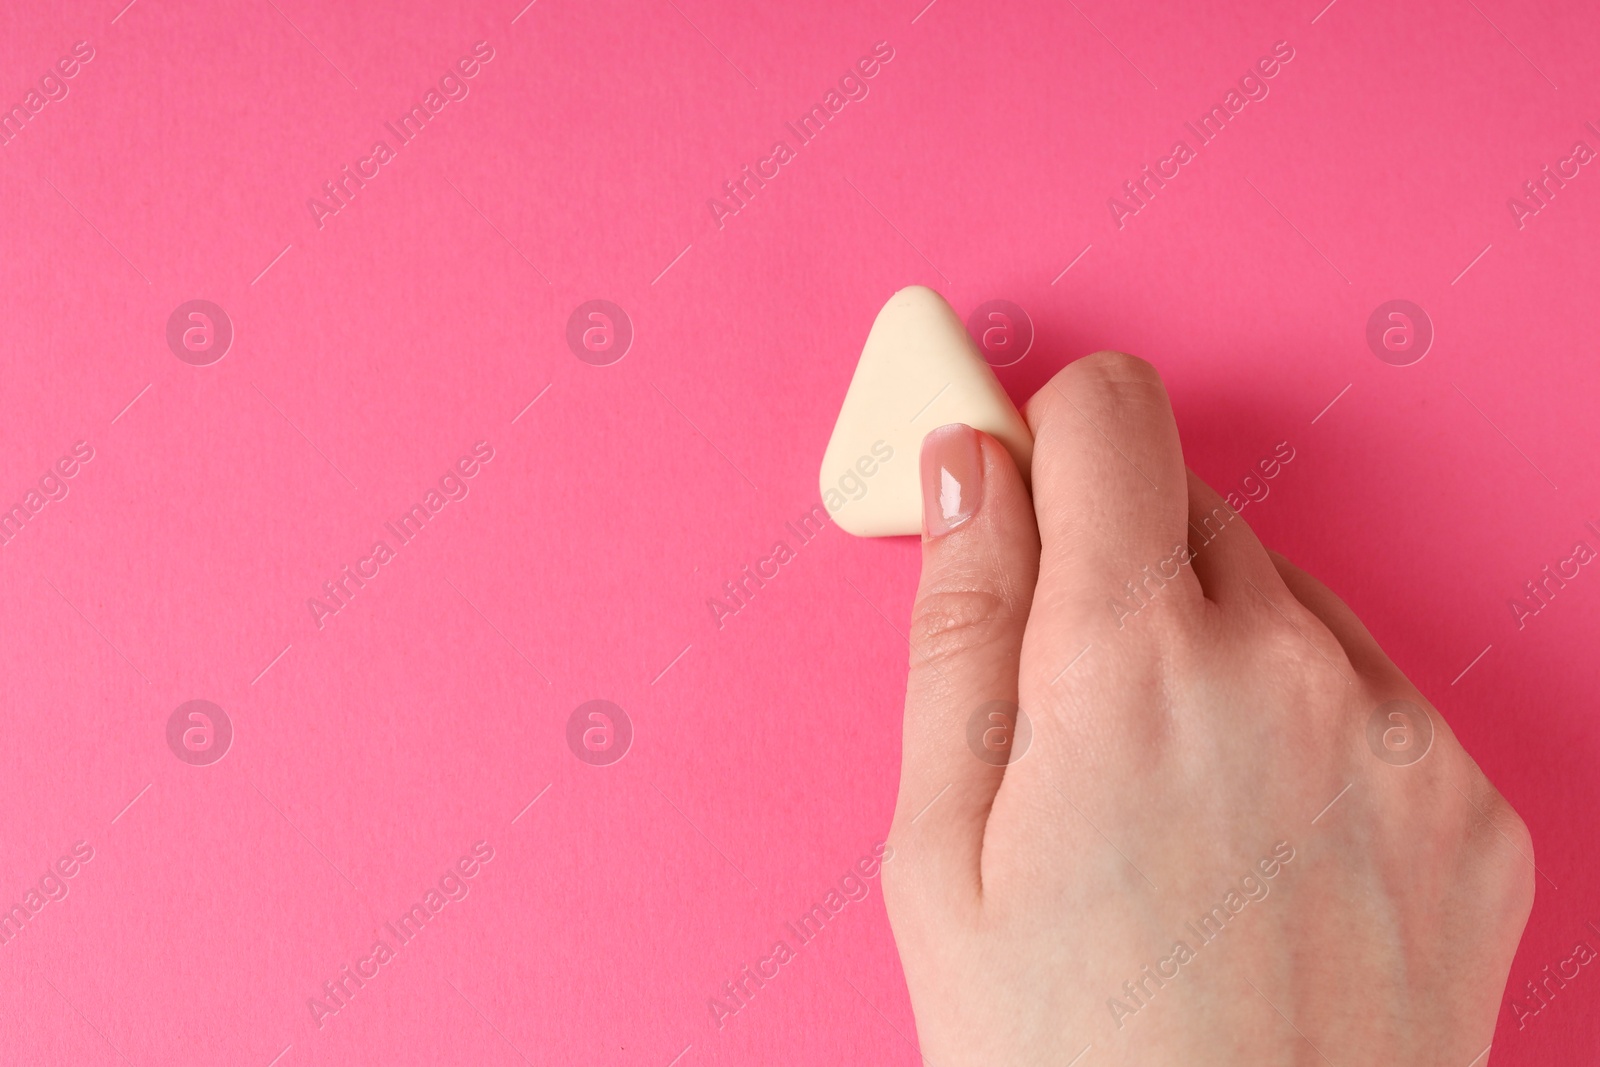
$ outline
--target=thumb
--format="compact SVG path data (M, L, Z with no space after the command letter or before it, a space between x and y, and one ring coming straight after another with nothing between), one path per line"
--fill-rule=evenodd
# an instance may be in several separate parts
M903 731L902 774L891 838L895 848L895 881L918 897L935 896L948 905L976 899L981 886L980 862L984 824L1003 776L1016 709L1020 652L1039 567L1040 543L1032 503L1012 456L995 438L959 423L937 428L924 439L920 460L924 509L923 566L910 629L911 657Z

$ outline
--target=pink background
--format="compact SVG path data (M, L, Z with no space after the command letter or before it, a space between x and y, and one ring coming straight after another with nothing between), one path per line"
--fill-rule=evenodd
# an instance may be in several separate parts
M17 502L80 439L95 456L1 551L0 903L19 901L78 840L95 855L0 953L0 1043L17 1063L483 1063L915 1063L913 1021L877 884L719 1031L707 1003L884 835L892 806L915 543L854 540L829 527L719 631L705 603L816 501L816 466L872 314L901 285L938 287L963 316L992 297L1023 306L1039 336L1002 380L1020 402L1072 356L1113 346L1151 357L1168 378L1191 466L1226 490L1282 440L1298 453L1244 517L1349 600L1532 826L1542 878L1512 988L1600 935L1595 704L1600 575L1587 568L1521 629L1507 602L1600 524L1593 252L1600 237L1600 175L1588 166L1520 229L1506 202L1600 123L1600 13L1578 2L1167 5L812 4L465 2L387 7L285 0L103 0L0 9L0 103L16 103L79 40L95 55L0 153L1 504ZM1221 135L1119 231L1106 202L1281 39L1296 55ZM495 451L469 488L319 631L306 604L480 440ZM894 51L869 88L720 230L706 203L881 40ZM469 87L320 230L306 205L480 39L494 50ZM480 840L495 850L469 887L320 1029L307 1002ZM1600 1049L1600 976L1586 971L1522 1031L1502 1008L1495 1064L1580 1063ZM1395 297L1421 304L1438 334L1421 363L1391 367L1366 347L1368 314ZM621 763L585 766L564 741L572 709L597 697L625 708L636 737ZM637 335L620 363L592 367L567 348L567 316L593 297L622 305ZM194 297L222 305L237 335L221 362L191 367L166 346L167 316ZM223 707L237 735L220 763L190 767L166 746L168 716L196 697Z

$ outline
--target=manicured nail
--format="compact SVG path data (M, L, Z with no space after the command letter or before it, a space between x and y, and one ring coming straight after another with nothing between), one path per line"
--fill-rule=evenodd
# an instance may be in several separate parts
M925 529L928 537L941 536L968 521L981 506L983 486L983 456L976 432L969 426L957 423L940 427L927 435L922 446L920 461Z

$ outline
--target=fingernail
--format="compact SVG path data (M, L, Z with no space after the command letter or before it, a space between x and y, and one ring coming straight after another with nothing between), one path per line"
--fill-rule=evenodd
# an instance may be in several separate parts
M927 435L922 446L920 461L925 529L928 537L942 536L969 520L981 506L983 485L983 456L976 432L969 426L957 423L940 427Z

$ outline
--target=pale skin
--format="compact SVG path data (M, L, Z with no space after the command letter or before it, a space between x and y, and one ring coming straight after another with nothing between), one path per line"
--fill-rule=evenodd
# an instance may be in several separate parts
M1533 849L1524 823L1457 742L1443 718L1390 660L1350 609L1321 583L1265 547L1217 493L1186 469L1168 396L1155 369L1134 357L1102 352L1069 364L1028 403L1025 414L1035 439L1030 491L998 441L962 426L941 428L923 443L923 573L913 612L901 779L883 885L925 1060L934 1067L973 1065L1424 1065L1484 1067L1512 958L1534 899ZM1020 757L1022 730L988 714L1009 704L1021 706L1032 735Z

